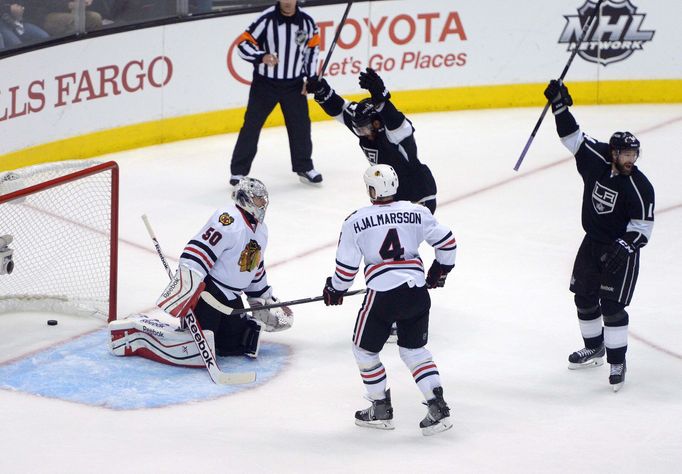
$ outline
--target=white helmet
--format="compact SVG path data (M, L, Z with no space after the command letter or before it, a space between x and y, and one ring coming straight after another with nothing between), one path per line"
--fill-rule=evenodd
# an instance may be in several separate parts
M234 188L232 194L232 198L237 206L249 213L259 222L263 222L264 217L269 201L268 193L264 183L257 179L248 177L243 177Z
M371 199L376 199L396 195L399 183L397 175L395 171L390 165L378 164L368 168L363 175L364 181L367 187L367 191Z

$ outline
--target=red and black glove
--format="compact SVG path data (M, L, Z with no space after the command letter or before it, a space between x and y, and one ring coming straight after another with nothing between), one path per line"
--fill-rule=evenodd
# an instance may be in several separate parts
M432 264L428 271L426 278L426 283L428 288L431 289L444 286L447 275L454 267L454 265L443 265L438 262L435 258Z
M328 277L326 281L325 286L323 290L323 294L324 300L326 306L333 305L341 305L343 301L343 297L347 290L337 290L333 287L332 282L332 278Z

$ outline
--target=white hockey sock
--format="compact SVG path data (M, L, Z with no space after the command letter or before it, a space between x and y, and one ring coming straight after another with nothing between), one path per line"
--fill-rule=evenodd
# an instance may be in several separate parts
M361 377L369 398L372 400L383 400L386 396L385 394L387 382L385 369L379 357L378 353L368 351L353 344L353 352L357 362Z
M369 398L373 400L380 400L386 397L385 393L387 384L385 368L381 362L377 366L367 369L360 369L361 377Z
M433 388L441 386L441 382L438 370L430 352L424 347L415 349L411 349L400 347L399 350L401 358L406 365L410 369L415 382L423 394L425 399L429 400L434 398Z
M600 317L590 320L579 320L579 324L581 333L583 339L588 339L598 337L602 334L602 317Z
M414 378L415 382L423 394L426 400L434 399L433 388L441 386L441 383L438 370L436 364L432 360L428 360L411 369L413 378Z
M604 329L604 341L606 348L611 349L616 349L624 347L627 347L628 339L628 325L624 326L612 327L606 326Z

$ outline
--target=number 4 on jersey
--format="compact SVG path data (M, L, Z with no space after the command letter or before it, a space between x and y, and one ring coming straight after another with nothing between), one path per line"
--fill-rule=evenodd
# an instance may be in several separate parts
M404 249L401 245L397 231L394 227L388 230L388 231L380 249L379 253L383 260L388 260L392 259L396 261L405 259L403 257L404 253Z

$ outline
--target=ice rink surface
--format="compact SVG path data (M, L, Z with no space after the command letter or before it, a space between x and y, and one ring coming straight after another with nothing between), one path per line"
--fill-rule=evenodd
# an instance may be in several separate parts
M290 331L265 335L264 340L289 346L289 358L279 375L256 387L217 398L152 409L115 410L31 395L10 389L0 390L0 473L181 472L262 473L373 472L379 473L494 472L678 472L682 459L682 323L679 293L682 280L682 160L677 156L682 135L682 105L573 107L583 131L605 142L614 130L630 129L641 140L643 152L638 164L656 188L656 222L651 242L643 251L640 277L631 307L627 382L621 391L614 394L608 384L608 366L582 371L567 371L566 356L582 346L569 281L573 259L583 234L580 226L581 182L572 158L559 142L551 116L544 123L518 174L511 170L540 111L536 108L423 114L412 115L421 159L431 167L439 186L437 218L452 228L458 240L458 261L444 288L433 292L429 345L439 369L455 425L450 431L427 439L417 426L425 412L419 392L393 345L387 345L382 355L393 397L396 430L389 432L359 428L353 424L354 411L368 406L351 351L351 334L361 297L347 297L342 307L326 308L321 302L295 307L296 322ZM167 280L139 216L146 212L172 265L185 243L229 196L229 158L237 136L233 134L152 147L109 156L121 166L119 317L150 309ZM320 295L325 278L333 272L336 238L345 215L368 203L361 174L368 165L351 133L336 121L313 124L315 166L325 177L321 188L301 184L291 172L285 128L264 129L252 175L267 183L271 200L266 219L271 234L265 260L275 295L284 300ZM103 327L103 322L59 316L60 326L46 327L44 315L1 315L0 365L31 357L44 346ZM421 256L429 265L434 251L424 246ZM198 385L211 383L207 375L196 380Z

